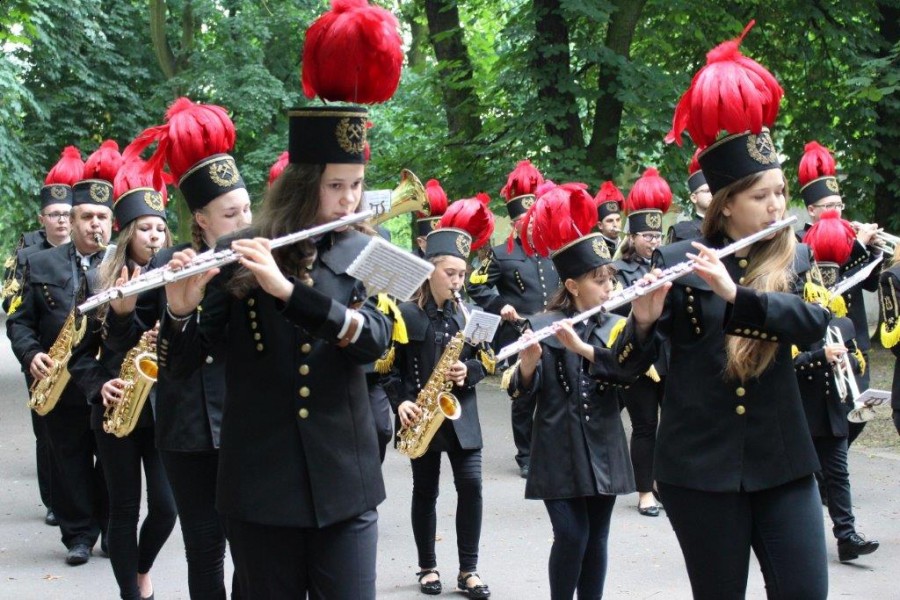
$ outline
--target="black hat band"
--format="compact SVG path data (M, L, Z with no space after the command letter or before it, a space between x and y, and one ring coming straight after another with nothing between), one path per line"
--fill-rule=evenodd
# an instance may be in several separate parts
M620 214L621 212L620 206L618 202L611 200L600 203L598 206L598 218L601 222L605 218L613 214Z
M440 220L440 217L427 217L416 220L416 233L418 237L422 237L426 236L433 231L435 227Z
M551 259L559 275L561 281L568 279L575 279L601 266L610 264L611 260L608 247L600 233L594 233L580 238L562 247L551 255Z
M41 209L53 204L66 204L71 206L73 203L73 190L71 186L63 184L50 184L42 187L40 191Z
M690 175L688 179L688 185L690 193L694 193L702 186L707 184L706 179L702 170L698 170Z
M166 220L165 207L162 194L158 191L148 187L143 187L130 190L119 197L113 207L114 215L120 229L124 228L127 224L142 216L156 216Z
M662 218L663 214L661 210L651 209L632 211L628 216L628 232L632 234L644 232L662 232Z
M535 203L536 199L535 195L531 194L519 196L513 198L506 203L506 206L510 219L514 221L525 214L530 207Z
M364 164L367 133L367 108L359 106L323 106L293 109L289 111L289 137L288 150L290 163L299 164Z
M801 188L800 192L806 206L810 206L827 197L832 196L840 196L840 191L838 183L834 176L824 176L809 182Z
M443 255L449 255L458 257L467 260L471 250L472 238L469 233L460 229L450 228L441 228L433 231L427 235L426 240L425 259Z
M718 141L701 152L698 158L701 168L710 190L714 194L719 190L750 175L781 167L774 144L768 130L764 129L758 135L747 132L728 136Z
M245 184L233 158L227 154L216 154L196 164L186 173L181 177L178 186L192 212L201 209L217 197L236 189L245 189Z
M112 209L113 203L113 185L107 181L96 179L88 179L77 182L72 188L73 194L73 200L72 205L75 206L86 204L97 206L105 206Z

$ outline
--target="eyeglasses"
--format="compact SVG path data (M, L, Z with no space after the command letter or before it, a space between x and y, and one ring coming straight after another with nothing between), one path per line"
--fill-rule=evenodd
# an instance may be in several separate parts
M820 204L815 205L814 204L815 208L826 210L843 210L845 206L843 203L837 202L836 203Z
M50 219L61 221L68 221L71 215L70 212L53 212L49 213L43 213L43 216Z
M662 233L642 233L637 234L641 237L646 241L649 242L657 241L661 241L662 237Z

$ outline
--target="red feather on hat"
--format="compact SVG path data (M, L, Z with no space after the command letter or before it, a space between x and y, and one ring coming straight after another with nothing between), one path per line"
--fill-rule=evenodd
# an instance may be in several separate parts
M821 262L830 262L842 265L849 259L857 235L849 222L840 218L839 213L833 209L823 213L821 217L805 234L803 240L812 249L815 260Z
M58 162L49 171L45 179L45 185L59 184L72 186L82 179L84 171L84 163L82 159L80 150L74 146L67 146L64 149Z
M429 205L429 210L426 212L420 211L416 211L416 217L420 219L431 217L437 217L441 216L446 212L448 204L448 196L437 179L431 179L426 182L425 188L425 192Z
M597 208L593 199L582 184L567 183L558 186L542 195L529 209L520 221L519 233L525 252L530 255L537 254L546 257L563 246L590 233L598 220Z
M650 167L643 174L634 184L625 203L625 208L628 213L638 210L656 209L666 213L671 206L673 194L667 182L659 175L657 169Z
M682 134L686 129L697 146L703 149L715 142L721 130L735 135L747 131L758 134L764 126L772 126L777 115L783 90L772 74L757 62L741 54L739 46L756 21L751 21L738 38L718 45L707 54L707 64L696 73L692 80L691 85L681 98L676 108L672 128L665 138L667 143L682 144Z
M147 169L144 161L139 158L135 158L124 163L118 172L113 183L113 194L117 201L123 195L132 190L139 188L149 188L154 189L160 192L165 206L168 201L168 195L166 186L156 187L153 181L153 173Z
M702 149L697 148L692 156L691 160L688 167L688 174L692 175L697 172L702 170L699 161L699 155Z
M500 194L508 201L519 196L530 194L536 194L539 187L545 181L543 176L537 168L533 166L529 160L521 160L508 176L506 185L501 189Z
M800 161L798 171L798 178L801 186L805 186L809 182L824 176L832 176L836 175L836 164L832 155L829 150L815 141L806 144L804 148L804 153Z
M371 104L384 102L393 95L398 85L404 56L397 20L390 12L380 7L369 5L366 0L332 0L332 9L317 19L308 29L304 44L301 76L304 94L309 98L318 96L324 100Z
M85 163L82 179L98 179L107 181L113 183L117 174L123 163L123 158L119 151L119 145L113 140L105 140L95 152L91 154Z
M454 228L464 230L472 236L472 250L477 250L489 241L494 229L494 216L487 206L490 200L488 194L480 193L473 198L462 199L452 203L443 215L435 228Z
M281 174L289 163L289 151L283 151L276 161L271 167L269 173L268 186L270 187Z
M618 204L620 208L624 206L625 199L622 193L612 180L607 180L601 185L600 189L594 199L597 206L610 201L614 201Z

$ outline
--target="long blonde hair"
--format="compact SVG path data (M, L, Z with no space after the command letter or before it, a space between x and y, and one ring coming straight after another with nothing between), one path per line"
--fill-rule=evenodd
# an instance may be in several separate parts
M743 286L763 292L785 292L790 290L797 274L792 270L797 243L792 229L788 227L781 230L770 240L758 242L752 245L748 257L749 267L744 276ZM779 347L779 343L762 340L733 336L726 334L726 377L744 382L752 378L759 377L773 362ZM755 185L763 177L762 172L746 177L719 190L715 193L703 222L702 233L706 239L715 239L726 235L727 218L723 210L732 203L735 196ZM785 189L786 205L787 201L787 189Z

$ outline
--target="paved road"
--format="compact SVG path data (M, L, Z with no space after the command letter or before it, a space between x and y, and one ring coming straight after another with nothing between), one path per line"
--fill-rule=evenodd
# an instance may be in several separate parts
M45 526L34 474L33 438L26 408L24 381L4 335L0 344L0 546L0 599L74 599L117 598L117 590L108 559L96 556L84 567L67 567L57 529ZM485 508L479 571L498 599L539 599L548 597L546 566L552 535L542 503L523 500L523 484L514 465L507 401L499 391L496 377L482 384L479 393L485 438L484 483ZM850 457L855 506L859 529L882 542L880 551L846 566L837 561L835 544L829 542L829 568L831 597L887 600L900 597L895 567L900 559L900 498L896 492L900 473L900 455L889 452L853 450ZM688 600L690 592L679 549L666 519L641 517L636 510L637 495L620 497L613 516L606 598ZM408 462L391 450L384 467L389 499L380 507L380 533L378 567L378 598L393 599L420 598L413 573L417 570L415 548L409 524L411 478ZM180 529L176 527L152 570L156 596L160 600L188 598L186 573ZM438 510L438 558L446 589L455 583L456 561L454 522L455 494L446 459ZM762 579L754 560L747 598L764 598ZM822 522L830 537L830 524L825 516Z

